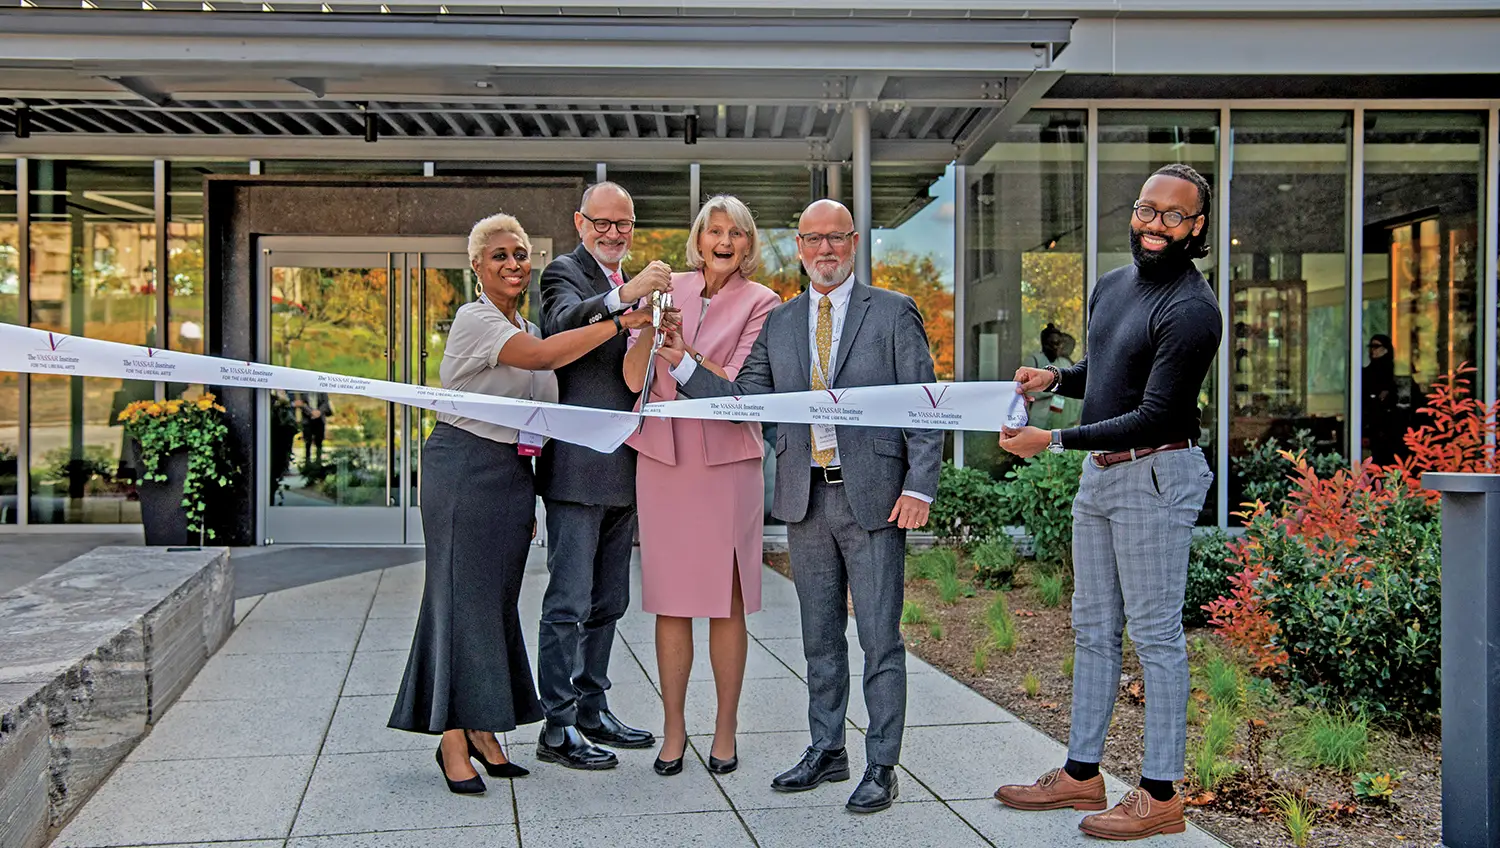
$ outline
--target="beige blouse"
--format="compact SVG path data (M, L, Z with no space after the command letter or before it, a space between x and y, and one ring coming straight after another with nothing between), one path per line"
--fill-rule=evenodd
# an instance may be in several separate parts
M512 336L521 332L498 308L483 302L471 302L460 307L452 323L440 369L440 378L444 388L497 396L536 400L555 403L559 399L556 375L548 370L532 371L498 363L498 354L503 344ZM518 430L449 413L439 412L438 420L496 442L514 444L518 441ZM542 337L539 328L526 321L526 332L537 338Z

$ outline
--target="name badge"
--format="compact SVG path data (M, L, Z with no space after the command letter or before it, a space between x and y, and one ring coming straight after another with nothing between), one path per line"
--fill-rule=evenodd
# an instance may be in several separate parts
M517 452L519 456L532 457L538 456L542 453L543 436L539 434L521 431L517 444Z
M1059 412L1063 411L1065 408L1065 400L1062 396L1054 394L1051 398L1049 406L1052 411Z
M824 424L812 424L814 448L820 451L836 448L836 431L834 425Z

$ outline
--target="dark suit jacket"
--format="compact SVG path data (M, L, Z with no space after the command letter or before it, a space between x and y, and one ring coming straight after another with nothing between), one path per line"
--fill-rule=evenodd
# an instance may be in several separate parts
M538 466L538 493L549 499L609 506L632 506L635 502L636 451L624 446L609 454L553 439L546 442ZM541 279L541 327L544 337L612 318L603 302L611 287L593 256L581 245L571 253L557 258L544 269ZM630 411L637 399L623 380L623 363L627 348L627 337L622 333L569 364L556 370L561 404Z
M832 388L935 382L933 363L920 313L911 297L855 281L833 366ZM865 531L895 526L886 520L903 489L936 496L944 439L940 430L838 426L836 434L846 493L854 515ZM810 390L809 295L806 291L772 311L734 383L723 379L700 367L678 393L696 398ZM811 433L809 425L781 424L776 437L776 485L772 515L791 524L806 518L811 482Z

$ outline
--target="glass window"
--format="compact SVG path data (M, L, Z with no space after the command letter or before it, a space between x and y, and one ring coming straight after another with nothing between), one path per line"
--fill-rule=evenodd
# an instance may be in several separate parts
M962 282L966 306L966 346L961 372L969 380L1006 380L1031 357L1041 356L1040 332L1050 324L1067 337L1059 351L1080 357L1084 335L1085 263L1086 111L1032 110L968 172L966 191L967 221L966 277ZM997 432L969 433L965 439L965 464L1000 474L1012 461L996 447ZM1064 406L1063 414L1077 414Z
M20 279L17 180L15 160L0 159L0 323L19 323L19 285ZM18 520L18 451L20 428L19 402L20 396L19 375L12 372L0 372L0 524L15 524Z
M203 239L204 205L204 177L210 174L245 174L248 170L247 162L200 162L172 161L169 168L168 199L168 348L201 354L207 352L205 346L204 282L205 264Z
M1385 465L1406 454L1402 438L1435 381L1465 363L1485 369L1476 317L1479 310L1480 224L1486 144L1485 117L1482 113L1416 112L1368 112L1365 117L1365 187L1362 280L1362 453Z
M33 165L30 226L31 262L29 318L32 327L116 342L160 346L155 303L155 242L153 164L37 161ZM32 523L139 523L140 511L134 483L139 473L139 453L115 419L129 401L154 397L152 382L39 375L32 377L29 416Z
M1303 430L1311 436L1315 451L1345 452L1348 373L1348 221L1351 115L1343 112L1238 111L1232 114L1233 150L1230 223L1231 331L1225 350L1231 354L1230 458L1245 456L1250 443L1274 437L1286 446ZM1230 475L1230 504L1243 502L1238 475Z
M1188 164L1206 178L1211 187L1217 187L1218 111L1162 111L1106 110L1099 112L1099 273L1133 263L1129 242L1132 208L1144 183L1159 167L1174 163ZM1199 439L1211 467L1216 469L1217 404L1216 399L1217 363L1210 370L1199 393L1200 420ZM1208 236L1212 252L1195 263L1209 283L1217 289L1217 245L1213 244L1217 218L1210 216ZM1215 525L1218 515L1217 486L1210 489L1198 523ZM1069 399L1063 402L1063 425L1076 422L1081 402Z
M871 251L872 273L874 285L906 293L914 299L922 315L938 381L952 381L955 375L954 348L954 289L953 278L954 216L954 170L950 168L916 199L920 204L913 213L903 213L885 227L873 229Z

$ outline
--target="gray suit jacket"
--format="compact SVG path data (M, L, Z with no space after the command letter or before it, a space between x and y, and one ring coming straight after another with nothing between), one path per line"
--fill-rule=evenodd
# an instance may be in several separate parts
M620 507L635 504L636 451L624 446L609 454L553 439L547 442L538 463L537 492L547 499ZM611 319L603 302L611 287L593 256L581 245L571 253L558 257L544 269L541 279L541 330L547 336ZM636 399L623 380L623 362L627 347L627 335L618 335L556 372L561 404L630 411Z
M911 297L854 281L831 380L832 388L935 382L933 363L920 313ZM903 489L936 496L944 439L941 430L877 428L838 425L836 431L845 490L855 517L866 532L894 526L886 520ZM680 390L682 396L697 398L811 390L808 292L772 310L735 382L729 382L700 367ZM811 481L811 431L808 425L781 424L776 439L776 486L772 515L791 524L806 518Z

